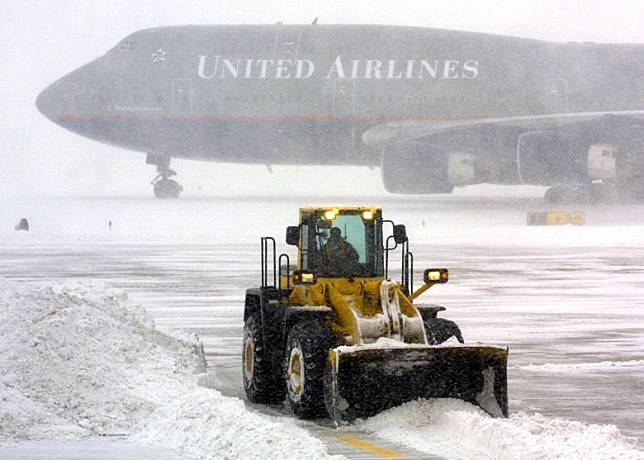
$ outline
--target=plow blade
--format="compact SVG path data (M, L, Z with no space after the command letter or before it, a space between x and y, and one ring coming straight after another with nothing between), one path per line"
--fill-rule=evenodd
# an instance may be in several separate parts
M330 350L325 381L325 403L330 416L336 422L368 417L387 409L418 398L457 398L476 405L495 417L508 417L507 390L507 349L493 346L456 346L427 346L392 348L366 348L343 351L339 348Z

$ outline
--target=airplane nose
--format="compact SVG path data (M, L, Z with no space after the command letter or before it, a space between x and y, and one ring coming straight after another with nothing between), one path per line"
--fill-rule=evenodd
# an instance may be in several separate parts
M80 69L63 77L46 87L38 96L35 102L38 110L51 121L64 126L64 121L82 112L84 108L82 103L82 81L84 78L84 72Z
M36 106L39 112L48 118L53 118L55 113L60 110L60 103L62 102L63 96L61 92L59 91L57 82L50 85L40 92L36 100Z
M68 74L46 87L36 98L35 105L42 114L55 123L70 130L77 131L83 128L80 122L95 113L105 110L106 97L110 92L110 87L101 74L101 64L98 59Z

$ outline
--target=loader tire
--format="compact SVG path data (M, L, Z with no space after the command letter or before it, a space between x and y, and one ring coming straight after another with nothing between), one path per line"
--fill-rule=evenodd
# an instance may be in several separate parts
M444 342L453 336L461 343L465 343L459 327L455 322L442 318L427 318L425 321L425 328L428 341L432 345L437 345Z
M249 400L254 403L273 404L282 402L284 397L284 388L280 366L275 366L271 359L270 350L270 345L264 343L259 314L253 314L246 321L244 327L242 358L242 373L244 389Z
M313 319L303 321L294 325L289 333L285 356L285 368L286 398L293 412L300 418L315 418L328 416L324 400L324 379L328 350L336 345L337 340L323 319Z

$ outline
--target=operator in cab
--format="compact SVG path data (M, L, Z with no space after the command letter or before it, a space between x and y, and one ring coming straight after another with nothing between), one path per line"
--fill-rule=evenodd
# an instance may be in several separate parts
M353 268L359 259L359 254L353 246L342 237L340 228L334 227L330 229L330 236L326 243L322 248L322 255L323 261L328 273L332 276L340 276L347 272L351 272Z

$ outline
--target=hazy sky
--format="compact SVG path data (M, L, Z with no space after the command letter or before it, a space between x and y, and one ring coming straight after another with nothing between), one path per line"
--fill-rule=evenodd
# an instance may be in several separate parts
M145 164L145 155L103 145L66 131L47 120L37 112L33 103L40 90L64 74L101 55L129 33L147 27L182 24L253 23L309 23L318 15L320 23L374 23L423 26L506 34L558 41L644 42L644 0L612 0L529 1L517 0L474 1L457 0L369 1L332 0L322 1L185 0L181 1L163 0L59 1L3 0L0 12L0 77L1 89L0 194L38 193L99 195L106 194L150 195L154 168ZM188 193L214 194L233 193L256 194L282 194L305 190L309 194L311 181L319 176L320 168L274 166L272 175L264 166L244 166L174 160L173 165ZM383 193L378 171L364 168L334 168L325 183L326 193Z

